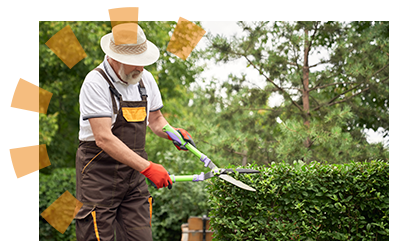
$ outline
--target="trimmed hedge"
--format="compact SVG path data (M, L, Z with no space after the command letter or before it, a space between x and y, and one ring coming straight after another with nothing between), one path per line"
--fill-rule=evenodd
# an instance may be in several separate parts
M358 241L363 240L389 240L389 164L381 161L364 162L339 165L325 164L314 162L307 164L296 162L292 165L285 163L273 163L270 167L251 165L241 168L249 168L259 170L261 174L243 175L235 174L235 178L255 188L257 192L246 191L217 178L213 178L208 187L210 195L211 216L211 226L215 231L213 240L227 241L264 240L284 241L295 240L317 240L321 241L342 240ZM236 168L235 165L228 168Z

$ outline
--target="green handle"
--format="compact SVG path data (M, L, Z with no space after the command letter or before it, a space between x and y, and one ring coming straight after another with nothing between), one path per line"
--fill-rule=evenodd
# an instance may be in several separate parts
M192 175L184 175L180 176L170 175L171 178L174 183L177 182L184 182L193 181L194 176Z
M204 181L206 179L205 176L204 172L201 172L201 174L188 175L184 175L180 176L170 175L171 178L174 183L177 182L183 182L194 181L192 182Z
M167 133L172 139L177 139L182 143L180 144L185 144L186 142L182 137L179 132L176 131L173 127L168 124L163 127L163 131ZM195 154L200 160L203 154L203 153L196 149L192 144L188 143L185 146L188 150L194 154Z
M163 131L167 133L173 140L176 140L180 141L181 144L185 144L185 141L180 134L180 133L177 132L173 127L168 124L163 127Z
M188 142L185 146L186 148L200 159L201 159L202 156L204 154L201 152L191 144L189 143Z

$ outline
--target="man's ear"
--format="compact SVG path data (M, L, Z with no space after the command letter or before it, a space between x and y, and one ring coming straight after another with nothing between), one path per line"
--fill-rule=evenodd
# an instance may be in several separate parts
M119 72L118 71L120 67L121 66L119 62L115 60L110 57L107 57L108 63L109 61L110 66L112 66L112 68L113 68L115 72Z

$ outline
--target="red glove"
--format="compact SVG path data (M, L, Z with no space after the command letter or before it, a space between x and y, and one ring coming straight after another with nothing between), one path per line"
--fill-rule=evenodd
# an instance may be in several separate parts
M185 141L191 144L195 147L197 147L196 146L190 134L185 130L181 128L174 128L182 137ZM179 142L174 140L168 135L168 139L172 141L174 141L173 142L175 146L178 150L182 150L187 151L188 149L183 145Z
M140 173L144 175L151 181L159 188L168 187L170 190L172 187L172 181L168 173L162 165L158 164L156 164L150 161L150 163L149 167L148 167L142 171Z

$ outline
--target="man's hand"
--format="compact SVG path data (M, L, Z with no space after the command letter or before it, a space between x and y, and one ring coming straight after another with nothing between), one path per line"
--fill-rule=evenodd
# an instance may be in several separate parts
M150 161L150 165L147 168L140 172L142 174L146 176L149 180L155 184L157 188L159 188L168 187L170 190L172 187L172 181L168 173L162 165L158 164L156 164Z
M182 137L186 142L192 144L195 148L196 146L190 134L185 130L181 128L174 128ZM175 146L178 150L182 150L187 151L188 149L184 146L187 144L183 145L180 141L173 140L168 134L168 139L172 141L174 141L173 142Z

